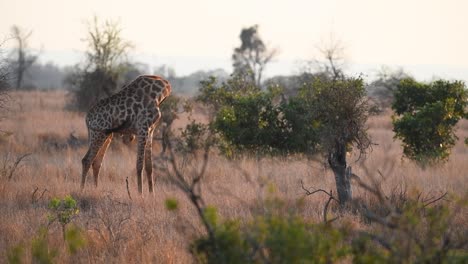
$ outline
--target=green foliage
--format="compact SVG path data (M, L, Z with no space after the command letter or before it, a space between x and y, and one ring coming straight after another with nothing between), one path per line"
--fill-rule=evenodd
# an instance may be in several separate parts
M409 158L423 165L429 163L447 160L450 154L451 149L454 145L457 139L454 132L454 128L458 121L466 116L465 108L468 102L468 93L463 83L458 81L453 82L440 80L427 84L417 82L411 79L406 79L401 81L395 93L395 97L392 108L395 112L393 119L395 137L403 141L404 154Z
M216 131L221 133L222 137L220 143L223 147L225 153L232 153L233 149L240 151L268 151L281 144L281 137L278 136L281 120L278 115L280 110L273 105L273 100L278 93L273 90L262 92L246 75L237 75L219 85L214 77L201 82L200 94L197 99L203 103L213 108L215 114L214 119L211 125Z
M267 214L254 215L253 220L246 222L238 220L220 220L215 209L211 208L205 215L214 231L214 239L207 236L200 237L192 243L191 250L199 263L335 263L352 260L353 263L464 263L468 258L468 254L462 249L466 247L465 239L466 233L453 224L457 214L459 208L463 207L462 203L447 205L430 206L417 198L408 197L398 210L388 217L388 223L374 223L366 229L369 233L344 222L340 224L316 223L306 219L297 211L292 210L278 197L266 199Z
M48 207L50 212L47 216L48 222L49 222L47 226L42 226L35 237L31 241L31 252L33 263L53 263L54 258L58 256L59 251L54 248L50 248L48 240L50 225L57 221L62 226L63 238L68 250L71 255L76 254L78 250L86 245L86 241L79 227L72 225L66 228L71 221L79 212L76 201L72 196L68 195L62 199L56 198L50 199ZM24 246L18 245L10 250L7 254L8 262L11 263L22 263L24 252Z
M295 214L280 214L278 208L270 208L272 213L257 217L252 221L243 225L237 220L218 221L214 209L209 210L209 221L214 229L214 241L205 236L198 239L191 245L192 252L200 263L319 263L332 263L344 258L350 252L343 242L345 232L335 229L328 225L312 223ZM272 200L271 205L280 205Z
M308 123L300 112L305 109L300 102L279 102L282 92L280 87L272 86L265 91L260 90L253 82L246 77L237 75L219 85L214 78L201 82L200 94L198 100L212 107L215 113L212 126L221 136L221 140L218 142L222 152L230 156L235 152L247 152L251 151L265 153L287 153L307 149L308 146L317 144L313 138L313 133L297 133L296 129ZM292 119L289 124L286 118ZM308 141L305 145L303 139Z
M314 154L318 151L319 143L319 131L320 123L316 118L315 114L311 110L311 105L303 98L293 97L281 105L281 112L283 115L283 119L286 120L286 128L283 132L285 138L284 140L285 144L284 146L288 151L290 153L296 152L310 154Z
M214 77L201 83L200 94L198 100L212 107L216 113L212 124L214 129L219 132L226 146L230 146L237 151L252 151L264 153L278 154L299 153L313 154L320 150L327 152L335 152L335 142L342 142L346 145L355 145L362 153L369 147L370 141L365 130L365 124L368 114L368 107L365 97L366 93L362 79L358 78L331 80L324 78L315 78L305 83L299 91L299 95L286 100L282 94L282 87L272 86L265 90L261 90L250 81L242 76L234 76L226 82L218 85Z
M217 81L215 77L211 77L208 79L200 82L201 86L199 90L200 94L197 96L197 100L205 104L213 107L216 112L222 107L226 105L230 105L234 102L236 97L239 97L243 95L247 95L260 92L260 89L250 80L248 76L244 75L235 75L231 78L220 84Z
M176 199L172 198L169 198L165 200L165 205L166 209L170 211L174 211L178 209L178 201Z
M275 107L272 102L273 96L271 93L259 92L244 95L238 94L233 98L232 104L222 107L218 113L214 125L215 129L222 132L225 139L231 144L235 146L240 150L259 150L264 152L273 149L279 150L287 143L286 138L281 136L281 132L286 129L285 125L279 117L279 108Z
M191 120L181 132L181 136L179 137L179 141L177 146L177 150L183 153L188 154L193 154L200 150L204 149L207 144L211 144L209 137L209 126L205 124L200 123L193 120Z
M301 88L298 95L286 99L282 88L274 85L265 90L261 90L250 81L240 76L235 76L223 84L217 84L214 78L201 83L199 100L212 107L216 113L211 124L215 131L219 133L221 139L219 145L222 153L230 157L237 153L246 153L282 155L293 153L301 153L309 155L321 152L328 158L328 162L335 174L340 205L344 204L351 199L351 190L349 180L345 175L347 166L346 157L347 153L354 147L364 156L371 143L366 130L366 122L370 111L362 78L331 78L320 76L309 79Z
M49 208L51 212L48 217L49 221L49 225L55 221L57 221L63 226L67 225L72 219L75 216L79 213L79 209L78 209L76 200L72 196L68 195L63 199L53 198L49 203Z
M204 207L203 216L211 226L216 226L218 223L218 218L217 209L214 207L209 206L205 208Z
M456 231L457 227L452 224L457 210L450 209L448 205L440 205L432 207L427 207L423 202L412 199L408 199L403 206L399 214L394 215L390 226L381 225L373 231L373 238L378 238L380 242L384 241L385 247L381 247L372 240L370 236L360 236L354 239L352 245L352 249L355 263L463 263L458 261L462 259L468 260L468 254L458 254L457 249L466 241L465 237L466 233Z
M78 250L82 248L86 245L86 241L83 236L81 229L76 226L72 225L73 226L68 227L65 233L65 240L69 251L72 255L78 252Z
M370 140L367 134L365 124L367 120L369 108L366 97L366 92L362 78L340 78L332 80L318 77L307 83L300 89L298 98L304 106L305 110L304 115L309 115L308 129L314 129L318 136L318 140L320 147L327 155L332 154L336 156L341 144L347 147L354 145L361 153L365 153L370 145Z
M19 264L23 263L22 259L23 259L24 252L24 248L22 245L18 245L14 247L7 252L7 259L8 263L13 264Z
M49 249L48 238L48 230L45 228L41 228L41 229L38 234L32 241L31 249L32 253L33 262L35 263L48 264L53 263L53 259L58 255L58 251L55 249Z
M211 240L205 237L200 238L194 241L191 246L191 251L199 263L249 263L249 251L251 250L248 245L240 230L240 224L236 221L225 221L223 224L215 226L214 242Z

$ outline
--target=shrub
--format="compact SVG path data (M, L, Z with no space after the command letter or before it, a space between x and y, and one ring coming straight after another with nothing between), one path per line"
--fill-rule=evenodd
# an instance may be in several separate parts
M440 80L427 84L417 82L412 79L406 79L401 81L395 93L395 98L391 108L396 112L393 118L395 137L402 140L404 155L413 160L423 165L430 163L447 160L450 154L451 149L454 145L457 139L454 132L454 128L458 121L466 116L465 108L468 104L468 93L464 84L458 80L453 82Z
M256 216L254 220L244 225L238 220L227 220L222 222L210 221L214 229L214 240L204 236L193 242L191 249L197 260L202 263L328 263L332 263L344 258L348 255L349 250L344 241L345 231L326 224L317 224L304 219L296 214L283 214L273 213L260 216ZM274 211L279 212L274 208L270 208Z

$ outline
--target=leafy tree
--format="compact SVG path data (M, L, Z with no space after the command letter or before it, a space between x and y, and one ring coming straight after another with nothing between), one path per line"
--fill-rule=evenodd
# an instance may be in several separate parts
M291 97L287 100L281 96L281 87L270 87L263 92L248 79L237 76L219 85L213 78L202 83L199 100L211 106L216 114L213 118L212 126L219 133L229 147L223 146L224 153L228 154L235 150L244 152L254 151L258 153L278 154L301 153L308 155L322 152L326 158L335 175L339 200L342 205L351 199L351 192L350 179L351 171L347 164L347 154L353 146L364 156L370 145L370 140L366 132L365 123L367 119L369 109L366 97L366 92L361 78L339 78L333 79L316 77L302 87L297 96Z
M30 52L28 46L28 40L32 34L32 31L26 32L22 29L15 25L11 29L12 37L16 44L10 63L15 75L15 88L19 89L22 88L24 76L27 71L36 61L38 57Z
M261 39L258 33L258 24L247 28L242 29L240 36L241 42L241 47L235 48L232 57L233 62L234 74L248 75L256 86L260 88L263 72L267 64L273 59L276 54L276 50L269 50Z
M321 152L325 155L329 165L334 172L338 197L341 205L346 204L352 197L350 181L351 169L347 163L347 154L354 146L361 155L365 155L371 144L370 139L366 131L367 129L365 124L369 114L369 107L362 78L341 78L333 80L329 80L322 78L315 78L313 82L307 84L301 89L299 98L305 102L306 109L305 113L311 116L309 125L316 130L318 135L320 148Z
M428 84L418 82L412 79L405 79L400 82L394 96L394 101L391 108L396 112L393 118L395 137L402 140L403 150L405 156L423 165L434 162L447 160L450 154L451 149L454 145L457 139L454 128L458 121L467 116L466 108L468 104L468 93L463 82L439 80Z
M86 39L88 46L88 50L86 53L86 62L84 66L77 65L72 73L68 75L65 81L69 84L74 92L76 105L79 110L86 110L97 101L105 97L112 95L117 89L119 85L120 79L128 68L127 58L127 54L132 45L121 37L121 30L118 23L107 21L101 25L95 16L92 24L88 24L88 35Z

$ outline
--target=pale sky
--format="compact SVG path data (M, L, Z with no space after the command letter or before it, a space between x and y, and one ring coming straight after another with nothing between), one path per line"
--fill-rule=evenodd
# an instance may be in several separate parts
M155 1L135 0L131 1L115 0L0 0L0 37L8 38L12 24L34 31L29 44L34 49L42 49L43 60L51 60L60 65L75 63L86 44L80 40L86 36L86 22L96 15L101 21L108 19L120 21L123 37L133 43L135 59L154 65L168 63L175 68L177 73L187 74L197 69L212 69L220 67L230 67L230 59L233 49L240 45L239 35L242 28L258 24L261 38L271 47L279 50L275 65L271 67L270 74L293 74L296 61L312 59L317 55L317 46L329 39L330 34L344 43L348 63L356 70L384 65L401 66L427 79L433 76L468 80L468 0L310 0L306 1L294 0L237 0L233 1L213 0L177 0Z

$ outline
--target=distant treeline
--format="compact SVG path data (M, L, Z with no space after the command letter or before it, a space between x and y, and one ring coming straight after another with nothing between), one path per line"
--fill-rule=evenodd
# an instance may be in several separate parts
M34 63L27 71L24 78L24 83L21 89L26 90L43 89L47 90L62 89L70 89L69 84L65 81L67 76L73 71L73 67L69 66L61 67L51 62L43 64L41 63ZM218 69L206 71L201 70L185 76L177 76L173 70L164 65L161 66L156 68L152 71L146 71L143 69L137 69L142 67L130 67L127 73L125 74L126 78L131 79L141 74L146 74L150 73L162 75L169 79L173 85L175 91L189 95L195 94L198 89L200 81L206 79L211 76L215 76L216 78L221 80L226 79L229 75L224 69Z

